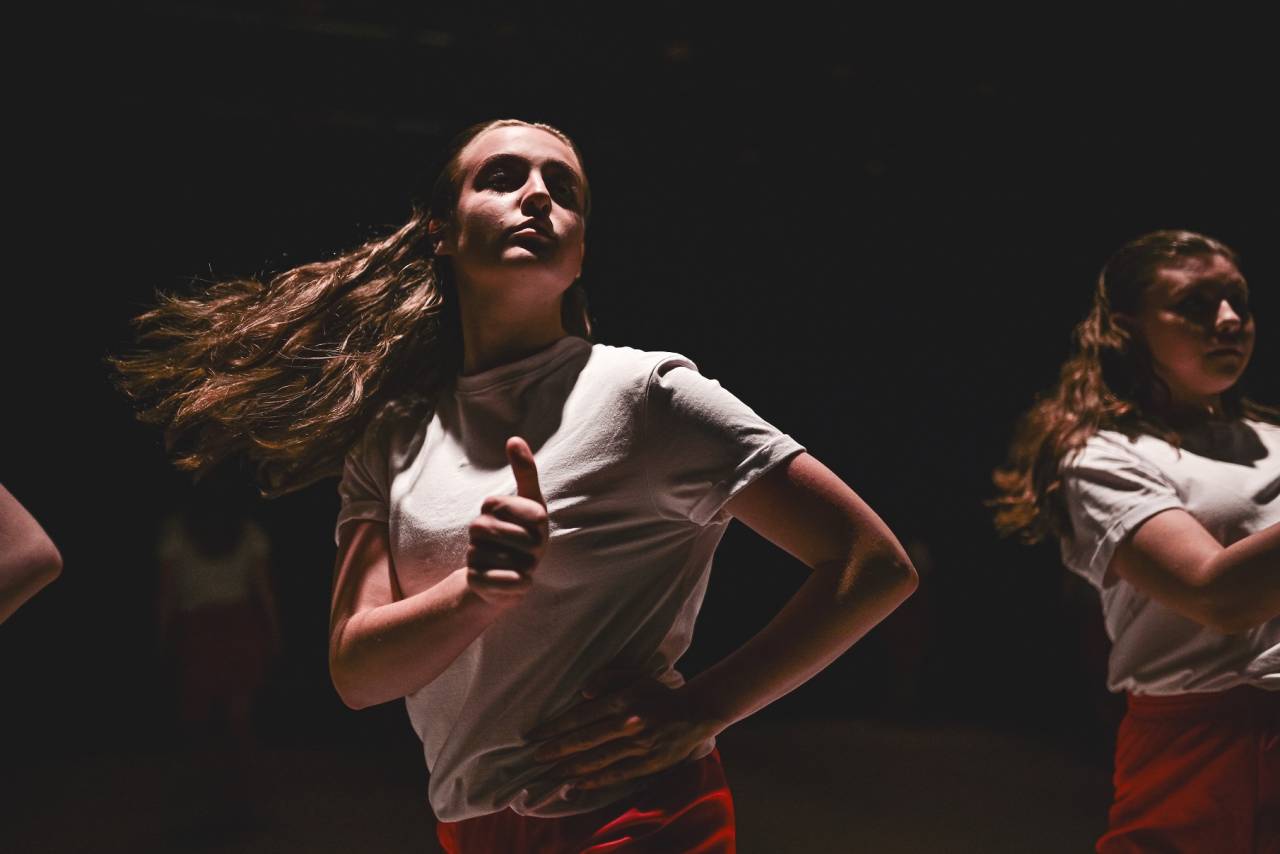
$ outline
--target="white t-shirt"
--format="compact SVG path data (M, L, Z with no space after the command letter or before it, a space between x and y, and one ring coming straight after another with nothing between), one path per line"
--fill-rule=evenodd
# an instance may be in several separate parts
M1061 543L1064 563L1100 591L1106 627L1112 640L1108 684L1113 691L1160 695L1224 690L1244 683L1280 690L1280 618L1237 634L1224 635L1177 613L1118 578L1105 578L1115 549L1153 514L1179 507L1194 516L1224 547L1280 521L1280 426L1242 420L1207 427L1185 436L1181 450L1156 437L1142 435L1132 442L1120 432L1100 431L1064 469L1064 487L1074 535Z
M550 518L550 543L526 598L486 629L439 677L406 698L411 721L423 743L430 776L429 797L438 819L454 821L511 808L521 813L548 816L587 812L629 794L639 783L590 792L534 810L530 806L557 788L542 778L549 766L534 762L522 734L575 704L588 677L611 666L642 668L673 686L684 681L673 665L687 648L706 587L712 555L731 517L721 509L733 495L765 472L803 450L681 356L600 345L570 336L529 357L476 375L459 377L425 418L397 418L394 409L378 419L346 459L338 525L355 518L388 522L393 567L405 597L428 588L465 563L467 529L486 497L516 491L504 450L507 437L521 435L533 449ZM711 740L693 758L711 752Z
M222 554L211 555L201 550L188 532L181 516L175 515L165 520L160 529L156 552L158 560L165 564L171 574L177 610L185 612L205 607L240 603L253 598L253 577L256 565L269 560L270 543L262 528L254 521L246 519L235 534L236 542Z

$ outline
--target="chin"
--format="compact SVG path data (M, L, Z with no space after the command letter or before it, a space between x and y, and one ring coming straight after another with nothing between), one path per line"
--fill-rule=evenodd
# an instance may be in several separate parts
M1218 376L1209 381L1204 382L1199 393L1201 396L1208 397L1218 396L1228 392L1237 385L1239 378L1239 374L1228 377L1224 376Z

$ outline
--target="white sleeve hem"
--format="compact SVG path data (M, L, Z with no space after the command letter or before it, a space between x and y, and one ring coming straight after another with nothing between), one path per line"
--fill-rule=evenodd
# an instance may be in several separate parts
M705 525L741 490L777 466L806 449L790 436L784 434L776 437L750 455L732 475L714 486L689 512L689 519L699 525Z
M339 532L343 524L350 521L359 520L366 520L385 523L389 520L386 505L379 501L356 501L345 505L341 508L334 526L334 540L337 545Z
M1156 514L1172 509L1183 509L1184 505L1173 496L1132 508L1113 523L1099 543L1089 561L1089 566L1096 572L1099 589L1102 587L1114 553L1122 542L1139 527Z

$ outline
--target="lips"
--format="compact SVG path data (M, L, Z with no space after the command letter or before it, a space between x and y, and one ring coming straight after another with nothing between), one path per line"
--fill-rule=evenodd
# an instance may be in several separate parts
M528 220L508 229L508 237L537 237L546 240L554 240L554 234L549 224L538 220Z

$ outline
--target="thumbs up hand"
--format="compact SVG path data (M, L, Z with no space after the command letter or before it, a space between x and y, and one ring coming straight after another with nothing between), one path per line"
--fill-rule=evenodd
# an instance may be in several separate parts
M467 575L468 589L493 605L510 606L521 600L532 584L531 576L544 554L549 535L548 516L532 451L522 438L512 437L506 443L506 454L516 481L516 496L491 496L483 502L480 515L468 526L470 543L467 554Z

